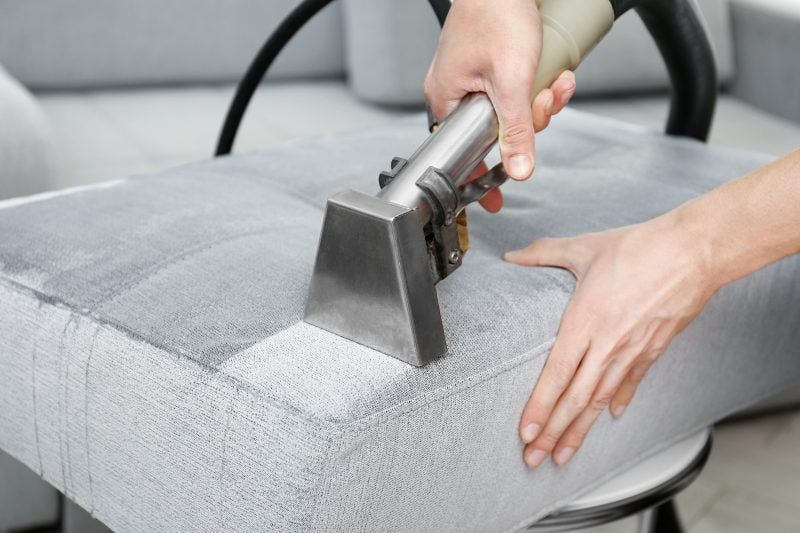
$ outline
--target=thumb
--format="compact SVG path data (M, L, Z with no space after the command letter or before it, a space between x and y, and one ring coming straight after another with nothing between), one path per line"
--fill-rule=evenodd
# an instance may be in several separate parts
M502 160L504 168L509 176L517 180L524 180L529 178L533 172L535 164L534 155L535 150L533 116L530 93L525 84L510 84L510 90L502 91L495 95L489 94L499 118L500 130L499 141Z
M567 239L551 239L540 239L523 249L507 252L504 256L505 261L519 265L526 266L552 266L564 268L572 270L572 262L569 256L567 243Z

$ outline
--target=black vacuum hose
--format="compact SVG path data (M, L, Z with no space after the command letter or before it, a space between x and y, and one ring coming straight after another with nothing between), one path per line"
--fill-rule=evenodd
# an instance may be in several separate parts
M629 10L635 8L655 40L667 65L673 89L670 113L666 129L667 134L687 136L705 141L710 130L717 98L717 71L712 49L693 0L610 0L617 18ZM238 86L224 122L216 150L217 156L230 154L243 117L253 95L277 56L301 27L334 0L304 0L278 27L259 51ZM451 6L450 0L428 0L442 26Z
M264 44L250 65L238 86L230 106L221 131L215 156L228 155L231 151L241 122L253 95L277 56L296 33L313 17L334 0L305 0L287 16Z
M435 13L439 22L440 26L444 26L444 24L450 8L452 4L450 0L428 0Z
M215 154L219 156L230 154L244 115L255 92L274 61L279 54L296 33L312 18L334 0L305 0L287 16L269 38L259 51L245 73L237 88L222 127ZM429 0L432 7L441 25L443 25L451 4L449 0Z
M672 90L670 112L665 130L667 134L690 137L706 142L712 124L718 92L718 76L714 53L695 0L611 0L616 19L632 8L638 13L657 45L669 72Z

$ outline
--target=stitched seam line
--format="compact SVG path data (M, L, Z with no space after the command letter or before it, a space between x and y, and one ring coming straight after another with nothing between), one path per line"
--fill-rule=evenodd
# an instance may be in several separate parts
M279 230L292 229L300 226L286 226L252 231L231 236L186 249L180 253L169 257L145 270L144 275L120 284L113 287L110 292L94 304L99 311L136 287L146 282L165 270L177 265L193 257L223 244L227 244L236 240L269 233Z
M514 369L534 359L550 349L555 339L554 338L540 344L528 351L495 367L488 371L470 376L448 385L433 390L380 411L352 421L347 421L339 425L344 432L350 433L359 432L372 427L378 427L383 424L423 408L438 401L455 395L501 376Z
M319 418L268 395L261 389L206 364L188 355L155 343L136 332L109 321L85 309L78 309L66 302L9 279L0 274L0 280L6 288L19 294L31 293L43 304L73 312L94 321L101 328L108 329L176 357L185 359L231 386L248 392L253 398L263 401L272 407L283 411L288 415L325 429L335 429L350 434L371 426L377 426L456 393L464 389L490 380L520 365L537 356L555 340L553 338L518 356L484 373L467 377L455 383L435 389L381 411L353 421L332 421Z

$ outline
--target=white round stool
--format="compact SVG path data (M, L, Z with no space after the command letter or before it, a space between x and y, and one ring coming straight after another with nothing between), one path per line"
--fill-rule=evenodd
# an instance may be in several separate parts
M712 442L712 429L707 428L679 442L667 449L645 460L629 470L615 477L558 511L527 527L524 531L537 532L574 531L623 519L638 514L640 519L639 531L643 533L680 533L682 529L672 498L692 483L703 469L710 453Z

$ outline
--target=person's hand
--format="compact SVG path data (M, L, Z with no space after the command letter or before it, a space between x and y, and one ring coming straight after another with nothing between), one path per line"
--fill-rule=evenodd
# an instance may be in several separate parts
M504 169L513 179L522 180L530 177L534 169L534 134L548 126L551 117L560 111L575 93L576 87L574 75L570 72L564 73L552 86L533 97L534 77L542 47L542 28L538 10L539 0L456 0L451 8L441 35L439 45L424 84L425 95L434 118L441 122L468 93L483 92L488 95L498 115L500 126L499 144ZM495 189L480 202L488 210L496 213L502 206L502 195ZM476 177L487 171L484 164L472 177Z
M601 412L609 405L613 417L620 417L646 373L676 335L692 321L719 287L709 269L708 251L703 248L703 239L693 235L672 217L665 216L642 224L566 239L542 239L522 250L506 253L506 261L527 266L554 266L570 270L577 280L575 292L562 318L558 334L548 359L522 415L519 429L521 438L525 443L524 460L531 467L539 466L551 452L556 464L562 465L571 459Z

